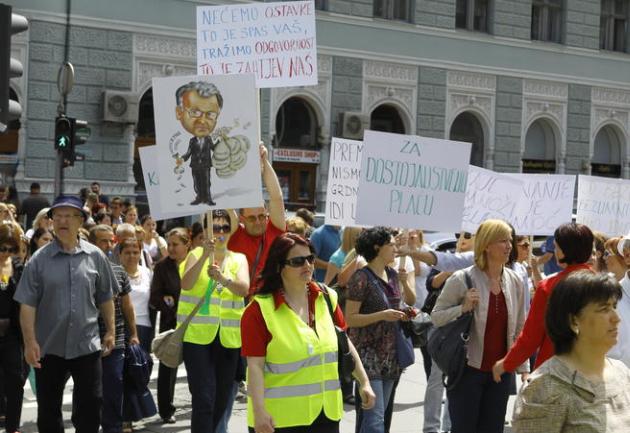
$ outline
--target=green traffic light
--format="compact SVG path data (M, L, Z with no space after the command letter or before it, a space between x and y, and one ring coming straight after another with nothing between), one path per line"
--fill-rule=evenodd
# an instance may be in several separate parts
M65 136L60 136L62 137L58 137L58 148L64 148L68 146L69 142L69 138Z

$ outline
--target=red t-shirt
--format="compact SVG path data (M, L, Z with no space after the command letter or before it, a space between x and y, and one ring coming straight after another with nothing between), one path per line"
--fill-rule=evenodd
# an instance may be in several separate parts
M242 356L265 357L267 346L272 338L259 306L258 302L251 302L246 309L241 319L241 331L242 345L241 352ZM317 284L312 282L308 286L309 322L309 326L314 329L314 313L315 301L322 292ZM334 324L345 330L347 326L342 311L338 304L334 312ZM284 295L281 291L275 291L273 295L276 310L283 304L286 303Z
M532 301L529 313L522 330L519 336L509 351L504 360L504 367L506 371L511 372L524 362L538 350L539 350L534 367L534 370L556 353L552 342L546 333L545 322L545 318L548 300L556 284L572 272L582 270L592 270L588 264L569 265L562 271L550 277L543 280L539 283Z
M481 371L491 372L494 364L506 354L507 348L507 339L508 313L504 295L502 291L496 295L490 292L489 297L488 311L484 339L484 347L482 361L480 368Z
M267 258L270 246L277 237L284 233L284 230L278 229L269 219L265 234L258 236L253 236L247 233L243 225L240 223L237 229L228 242L228 250L244 254L247 258L250 269L250 276L256 257L259 248L260 242L263 242L263 246L259 261L256 267L255 277L250 280L250 296L256 286L256 278L262 270Z

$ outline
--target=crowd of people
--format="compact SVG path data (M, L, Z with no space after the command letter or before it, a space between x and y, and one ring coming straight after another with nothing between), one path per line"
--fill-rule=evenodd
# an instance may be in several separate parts
M226 432L235 399L246 398L249 432L338 432L345 402L356 406L356 433L389 433L400 377L421 352L427 384L424 396L424 419L417 422L424 433L500 433L511 417L514 432L616 432L630 430L630 236L608 237L574 221L561 225L545 243L540 257L532 256L532 238L518 234L507 221L486 219L475 233L458 232L456 252L432 251L424 242L422 230L401 230L390 227L314 227L313 214L304 208L287 219L281 189L264 147L260 146L261 174L269 202L258 208L215 210L192 224L158 231L156 221L120 197L105 197L96 181L79 196L59 196L50 205L33 183L30 196L20 203L5 196L0 206L0 407L7 433L19 432L24 385L30 374L38 405L38 431L63 432L62 399L67 380L74 379L72 421L77 432L130 433L139 420L158 415L164 423L176 423L174 397L177 369L159 362L156 400L147 386L152 369L151 346L154 336L186 323L182 352L192 404L191 431L195 433ZM422 318L436 330L467 314L473 314L464 369L455 384L445 389L442 372L424 345L415 353L405 323ZM517 394L515 373L519 373L524 384L518 393L513 416L506 413L509 396ZM340 350L347 340L347 354Z

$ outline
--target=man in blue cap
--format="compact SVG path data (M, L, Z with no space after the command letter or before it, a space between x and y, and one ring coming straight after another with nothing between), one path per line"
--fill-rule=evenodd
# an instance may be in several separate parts
M56 237L54 241L38 250L27 264L13 299L21 304L20 321L24 341L26 362L35 368L37 384L38 418L38 431L42 433L60 433L64 431L62 413L63 392L68 376L72 376L74 384L72 420L77 433L97 433L100 425L102 400L102 372L101 357L109 354L114 346L115 335L113 293L118 291L116 278L105 254L97 247L79 238L78 233L87 216L78 197L58 196L49 210L49 216L52 220ZM97 320L100 312L107 329L101 343Z

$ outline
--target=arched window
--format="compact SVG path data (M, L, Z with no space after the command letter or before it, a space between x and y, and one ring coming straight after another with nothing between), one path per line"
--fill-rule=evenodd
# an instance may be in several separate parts
M277 175L282 189L285 206L288 210L294 210L301 207L306 207L314 210L316 206L315 188L317 172L320 156L318 138L320 127L318 118L315 111L309 102L303 98L297 97L291 97L282 104L278 110L276 117L276 129L274 138L273 165Z
M138 121L136 129L137 134L134 149L134 158L133 169L136 186L136 191L145 191L144 180L138 150L141 147L155 145L155 129L152 90L150 87L143 95L139 104Z
M544 119L537 119L529 128L526 135L525 144L525 150L522 158L523 166L523 173L555 173L556 169L556 136L550 122Z
M458 115L451 126L449 138L452 140L472 143L472 148L470 158L470 164L480 167L484 167L484 145L485 143L483 129L481 124L476 116L469 112L464 112Z
M394 133L405 134L406 132L403 120L398 110L395 106L388 104L383 104L373 110L370 116L370 129L373 130Z
M283 103L279 109L276 118L276 134L275 138L276 146L285 148L289 147L308 148L313 148L317 147L317 134L318 128L316 115L310 104L303 99L298 97L292 97Z
M592 162L592 174L597 176L612 177L618 178L621 174L621 153L622 145L618 134L613 126L607 125L600 129L595 138L594 145L594 150Z

